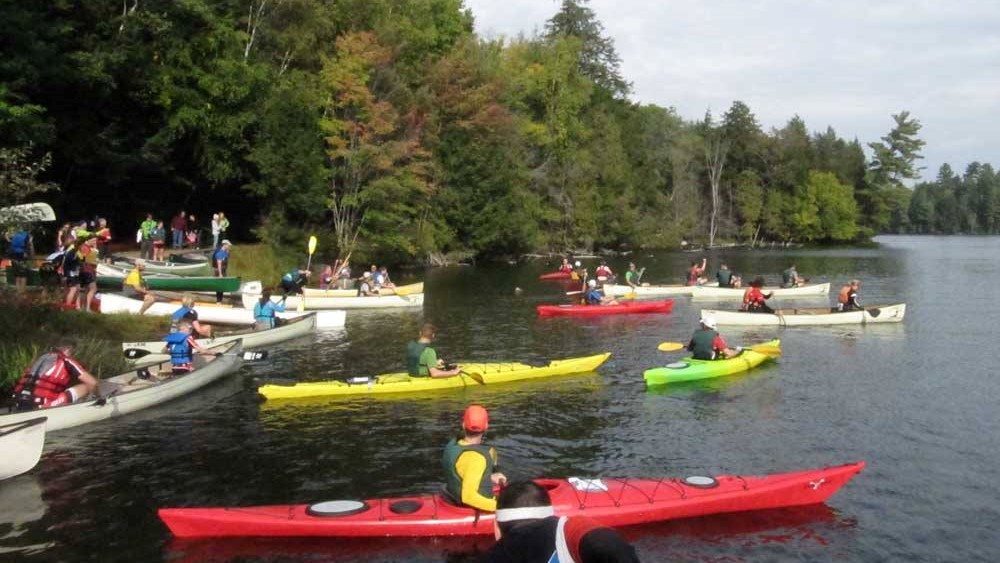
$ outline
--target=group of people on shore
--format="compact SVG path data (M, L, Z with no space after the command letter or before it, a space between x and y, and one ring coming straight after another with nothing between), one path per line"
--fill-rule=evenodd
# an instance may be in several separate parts
M140 258L158 261L164 261L164 253L169 241L170 249L179 250L185 247L197 248L203 245L203 236L202 229L198 223L195 215L187 213L182 210L171 218L170 223L169 235L163 220L154 219L154 213L147 213L145 219L140 224L136 234L136 242L140 244ZM226 236L230 223L224 212L218 212L213 214L210 226L212 238L211 248L218 248Z

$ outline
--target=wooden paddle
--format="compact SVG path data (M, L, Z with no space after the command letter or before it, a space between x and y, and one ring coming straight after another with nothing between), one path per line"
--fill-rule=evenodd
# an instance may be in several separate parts
M755 352L768 355L774 357L780 356L782 353L781 347L768 344L759 344L745 348ZM687 348L685 347L687 346L679 342L664 342L658 345L657 349L666 352L676 351Z

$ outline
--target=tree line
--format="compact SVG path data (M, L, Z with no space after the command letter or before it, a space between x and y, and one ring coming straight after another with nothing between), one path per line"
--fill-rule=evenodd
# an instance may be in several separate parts
M672 108L633 102L614 45L585 0L565 0L540 33L529 37L486 39L474 34L472 15L460 0L127 0L121 5L105 2L0 2L0 14L9 29L0 40L0 146L15 171L34 163L40 181L60 187L54 199L67 217L106 214L125 231L153 208L166 217L180 209L226 210L235 224L270 242L299 244L311 232L342 253L404 261L452 251L484 255L602 247L671 247L681 242L853 242L881 232L939 225L950 212L931 188L918 187L912 203L903 182L917 177L920 121L900 111L886 137L869 144L873 156L868 159L860 141L840 138L832 128L814 133L795 115L782 127L764 131L750 108L739 100L720 115L688 122ZM952 190L959 209L967 197L964 178ZM7 202L26 197L24 190L4 188Z

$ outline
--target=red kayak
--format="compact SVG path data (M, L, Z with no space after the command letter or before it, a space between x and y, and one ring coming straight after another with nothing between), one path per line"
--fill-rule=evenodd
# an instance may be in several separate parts
M572 272L566 271L558 271L554 272L540 275L539 278L541 280L572 280Z
M617 527L708 515L780 508L823 503L865 467L864 461L834 467L763 476L733 476L644 479L540 479L535 481L548 489L556 515L586 516L606 526ZM439 494L360 501L333 501L308 505L282 505L239 508L166 508L157 512L174 536L181 538L214 537L308 537L449 536L493 534L493 514L451 504Z
M672 310L673 300L664 301L624 301L614 305L540 305L536 307L539 316L591 316L640 313L668 313Z

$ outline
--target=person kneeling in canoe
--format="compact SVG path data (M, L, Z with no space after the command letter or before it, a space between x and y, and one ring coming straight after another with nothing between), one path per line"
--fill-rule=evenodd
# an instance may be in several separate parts
M172 314L171 331L177 331L179 324L182 320L188 321L192 328L192 335L196 338L210 338L212 334L212 327L199 321L197 312L194 308L194 298L190 295L185 295L182 300L182 306Z
M774 310L766 304L766 300L773 296L773 291L765 295L761 290L765 280L759 276L750 283L750 287L745 291L743 299L743 309L748 312L759 313L774 313Z
M858 291L860 288L860 281L856 279L841 287L838 297L838 311L843 312L862 310L863 308L858 299Z
M712 360L723 358L728 359L740 354L743 350L730 348L716 329L717 325L715 318L710 316L700 319L701 327L695 331L686 349L692 352L693 359Z
M501 491L498 497L494 533L497 542L482 558L483 563L547 562L570 563L638 563L639 559L633 547L617 532L586 517L555 517L549 495L545 488L531 481L513 482Z
M36 358L25 372L14 388L15 409L21 411L62 406L77 402L96 392L98 385L96 378L84 369L78 361L71 357L72 344L62 343Z
M311 270L295 268L284 274L280 284L282 289L286 295L297 295L302 293L302 288L305 287L311 274Z
M447 366L442 359L438 358L435 350L431 345L435 336L435 328L431 323L427 323L422 326L417 340L408 343L406 351L406 364L408 375L415 377L425 377L440 378L457 376L461 371L461 365Z
M796 265L793 263L787 269L782 272L782 288L789 288L798 287L808 281L806 279L799 276L796 269Z
M593 279L587 281L588 288L584 295L584 300L587 305L614 305L619 303L612 296L605 296L601 290L597 286L597 281Z
M192 326L189 320L181 320L178 324L178 330L169 334L163 339L166 343L163 352L169 354L174 376L188 373L194 370L193 357L194 352L205 354L207 350L197 343L192 334Z
M720 265L719 269L716 274L716 278L720 287L727 288L733 287L733 272L729 269L727 264L723 262Z
M271 301L271 291L268 289L264 289L259 300L254 306L255 329L260 330L265 330L273 328L278 324L278 320L276 313L285 311L285 296L278 302Z
M357 292L357 296L377 296L378 293L377 289L373 288L371 272L365 271L358 280L359 282Z
M497 471L497 454L494 448L484 444L484 438L488 425L488 414L485 408L479 405L470 405L463 414L463 433L461 437L453 439L445 446L442 459L446 480L444 495L454 503L471 507L483 511L494 512L497 506L493 491L494 486L502 486L506 481L506 477Z

